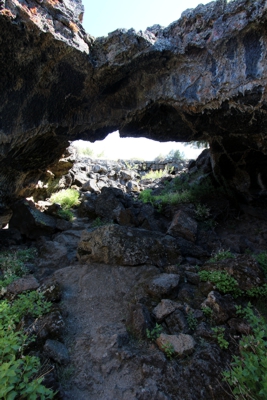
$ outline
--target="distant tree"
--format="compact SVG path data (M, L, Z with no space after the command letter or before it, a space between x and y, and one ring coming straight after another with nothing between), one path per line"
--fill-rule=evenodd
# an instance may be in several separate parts
M170 151L165 158L166 159L183 160L184 158L184 153L177 149L177 150L174 149Z
M206 141L203 140L199 141L192 141L184 144L187 146L189 146L196 149L200 149L209 148L209 143Z

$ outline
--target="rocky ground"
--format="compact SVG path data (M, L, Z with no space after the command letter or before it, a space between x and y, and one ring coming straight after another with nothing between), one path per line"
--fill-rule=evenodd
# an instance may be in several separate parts
M40 181L32 200L17 202L8 229L1 229L1 250L33 247L38 249L38 255L28 267L30 274L8 286L6 296L41 287L54 303L52 311L35 322L33 328L40 344L38 351L44 363L48 363L53 371L46 375L45 383L59 390L57 397L62 399L119 400L167 400L232 399L229 387L222 381L221 372L229 367L232 356L238 353L238 345L241 335L249 332L248 323L236 314L236 305L245 305L249 299L260 311L264 310L264 300L248 297L249 289L264 286L266 280L255 256L267 250L266 209L263 198L249 204L242 204L221 191L202 193L197 202L206 207L198 208L195 202L157 207L137 200L141 189L150 188L154 194L159 194L169 181L170 186L177 175L188 177L191 185L211 178L209 154L206 150L197 161L162 163L170 171L164 178L156 180L141 179L147 166L142 163L128 164L86 159L74 162L73 154L62 160L51 172L59 187L75 187L82 193L80 205L74 209L75 218L72 222L57 218L57 208L45 200L51 187L51 181ZM238 283L234 290L220 291L214 282L201 280L199 275L202 270L227 272ZM222 346L213 329L224 328L224 340L228 343L227 348ZM235 297L236 289L244 291L240 297ZM149 163L149 170L159 167Z

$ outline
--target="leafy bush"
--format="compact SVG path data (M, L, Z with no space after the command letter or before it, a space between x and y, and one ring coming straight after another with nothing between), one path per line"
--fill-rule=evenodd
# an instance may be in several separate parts
M246 294L250 297L266 297L267 295L267 284L262 285L264 286L255 287L250 289L246 291Z
M74 215L70 210L66 209L62 209L57 212L58 216L59 216L64 219L68 221L72 221L74 219Z
M162 349L166 355L168 359L169 358L171 360L174 354L174 346L169 342L166 343L161 345Z
M194 315L192 311L188 311L190 312L187 315L187 321L188 325L191 330L195 330L195 329L197 326L197 320Z
M223 373L224 379L229 385L231 389L235 399L248 399L262 400L267 398L267 355L266 351L267 345L267 325L265 320L261 317L254 314L251 304L249 303L247 307L242 310L240 306L237 307L237 313L246 318L250 325L252 330L251 334L242 337L239 343L240 356L234 356L229 369Z
M210 217L210 208L209 208L204 204L200 204L200 203L196 205L195 214L197 220L202 221L203 221Z
M180 177L175 177L171 183L167 183L165 188L160 195L153 196L151 193L151 189L147 189L141 192L139 199L144 202L148 202L155 206L155 205L160 204L164 205L169 204L174 205L182 203L199 203L200 199L204 196L208 194L210 195L216 192L216 190L212 185L210 181L206 181L199 184L197 183L191 184L191 185Z
M28 273L28 271L24 263L31 260L35 258L36 254L36 249L31 248L31 249L20 250L15 252L2 252L0 255L0 269L4 277L0 281L0 288L3 288L7 286L11 283L16 279Z
M63 209L63 210L67 210L73 207L74 206L79 204L79 193L77 190L73 189L65 189L53 194L50 199L51 202L60 204Z
M166 168L164 170L160 170L152 171L152 170L143 176L142 179L159 179L163 177L168 175L168 168L164 167Z
M225 328L221 327L216 327L212 329L215 335L219 345L221 349L227 349L229 345L229 342L224 338Z
M40 369L40 362L38 358L22 354L29 341L28 337L21 331L17 329L16 323L20 321L22 317L28 314L35 316L40 315L48 310L50 304L43 301L43 298L37 292L30 292L19 297L11 304L4 300L0 301L0 357L1 361L0 368L0 398L6 400L18 398L32 399L32 400L53 398L53 392L42 385L42 377L38 377L38 372ZM36 304L34 300L38 297Z
M155 327L152 330L146 329L146 335L149 340L153 341L157 339L160 335L162 331L162 326L160 324L156 323Z
M256 259L257 261L260 265L264 272L265 276L267 276L267 252L264 252L257 255Z
M214 263L226 259L234 258L234 255L228 250L221 250L219 251L213 255L213 256L210 260L210 262Z
M238 287L238 282L231 276L226 272L222 271L211 271L203 270L199 272L199 274L201 281L209 281L213 283L220 292L225 293L230 293L235 297L240 296L243 292Z

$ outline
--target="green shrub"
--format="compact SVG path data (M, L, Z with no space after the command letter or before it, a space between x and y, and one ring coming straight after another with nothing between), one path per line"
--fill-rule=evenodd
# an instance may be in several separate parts
M263 400L267 398L267 339L267 325L265 320L261 317L254 314L250 302L247 307L242 310L241 307L237 307L237 313L246 319L249 323L253 332L247 336L243 336L239 343L240 356L234 356L229 369L223 373L224 379L229 385L231 389L235 399L248 399Z
M194 315L192 311L189 311L188 315L187 313L187 321L188 325L191 330L195 330L197 326L197 320Z
M63 209L64 210L72 208L74 206L79 204L79 193L77 190L73 189L65 189L53 194L50 199L51 202L60 204Z
M212 332L213 331L216 338L221 349L227 349L229 345L229 342L224 338L225 328L221 327L214 327L216 328L212 328Z
M203 270L199 272L198 273L200 277L201 281L209 281L214 284L219 291L223 293L230 293L235 297L239 296L243 293L238 287L238 282L231 276L226 272L222 271L211 271Z
M43 298L36 292L31 292L26 294L21 295L11 304L4 300L0 301L0 357L1 361L0 368L0 398L5 400L20 399L40 400L53 398L54 394L52 390L48 389L42 385L42 377L38 377L38 372L40 369L40 362L38 358L28 355L24 355L23 352L30 341L28 337L21 331L17 329L17 323L21 320L22 316L30 314L34 316L41 315L42 312L46 312L51 305L44 302Z
M68 221L73 221L74 217L74 215L70 210L66 209L60 209L62 210L58 210L57 214L62 218Z
M28 271L24 263L30 261L36 257L36 249L31 248L31 249L20 250L13 252L4 252L0 253L0 267L3 277L0 281L0 289L6 287L16 279L28 273Z
M161 345L162 349L166 355L168 359L169 358L171 360L174 354L174 346L169 342L166 343Z
M234 255L228 250L221 250L214 254L213 256L210 260L210 262L214 263L226 259L234 258Z
M149 340L153 341L157 339L160 335L162 331L162 326L160 324L156 323L155 327L152 330L146 329L146 335Z
M256 257L257 262L258 262L263 270L266 277L267 277L267 252L265 252L258 254Z
M159 179L163 177L168 175L168 170L166 167L164 170L160 170L152 171L152 170L143 176L142 179Z
M246 294L250 297L266 297L267 295L267 284L262 285L264 286L255 287L250 289L246 291Z
M196 205L195 213L196 219L200 221L204 221L209 218L211 214L210 213L210 208L209 208L204 204L200 204L200 203Z

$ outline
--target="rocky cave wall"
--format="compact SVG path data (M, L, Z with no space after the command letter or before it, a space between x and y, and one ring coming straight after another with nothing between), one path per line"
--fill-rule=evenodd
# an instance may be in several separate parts
M234 188L248 200L263 192L267 178L266 135L267 119L266 84L267 76L266 53L267 34L266 30L267 8L265 0L237 0L229 2L220 0L184 12L179 20L164 28L156 25L143 32L118 30L105 37L95 39L86 33L82 26L83 7L80 0L0 0L0 87L1 93L0 116L0 205L3 209L28 188L34 188L39 178L53 162L59 158L70 141L81 139L93 141L102 139L110 132L119 129L121 136L146 137L160 141L179 141L206 140L210 143L214 175Z

